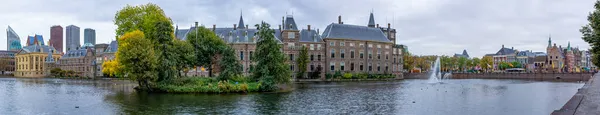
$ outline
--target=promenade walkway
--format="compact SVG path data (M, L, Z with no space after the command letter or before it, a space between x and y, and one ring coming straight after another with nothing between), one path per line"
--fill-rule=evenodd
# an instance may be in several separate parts
M551 114L556 115L600 115L600 74L595 74L573 97L559 110L556 110Z

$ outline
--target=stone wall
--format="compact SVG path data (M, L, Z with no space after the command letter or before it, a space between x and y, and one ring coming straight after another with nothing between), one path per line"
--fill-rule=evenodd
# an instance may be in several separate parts
M453 79L518 79L529 80L550 81L585 81L589 80L593 73L453 73L450 78ZM428 79L430 74L426 73L408 73L404 75L405 80L406 79Z
M455 73L450 77L453 79L518 79L529 80L550 81L587 81L594 74L592 73L483 73L479 74L471 73Z

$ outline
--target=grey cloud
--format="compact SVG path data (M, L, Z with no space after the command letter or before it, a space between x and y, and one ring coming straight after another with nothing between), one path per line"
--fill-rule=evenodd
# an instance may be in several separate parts
M479 0L149 0L93 0L89 1L85 0L74 1L70 0L17 0L0 4L0 11L4 16L0 15L0 28L11 24L20 27L14 27L23 39L29 33L49 34L49 25L58 24L78 24L97 29L99 43L106 42L114 38L114 27L112 20L116 12L127 4L136 5L148 3L155 3L162 7L167 15L181 28L186 28L190 26L196 21L208 26L215 24L219 27L230 27L238 22L240 10L243 14L245 23L252 26L263 21L269 22L275 29L281 22L281 17L293 13L299 28L305 28L308 24L315 28L324 29L328 24L337 22L337 16L341 15L345 24L366 25L369 12L374 11L376 22L382 27L389 23L398 30L397 42L408 45L411 52L418 55L431 55L438 54L451 55L467 49L472 56L479 56L497 51L503 45L523 50L545 51L548 35L552 34L553 41L565 46L569 40L572 45L587 48L587 44L580 39L579 28L586 23L586 15L592 10L595 0ZM6 48L6 40L0 40L0 49ZM33 16L22 19L17 18L25 14ZM0 36L6 36L4 32Z

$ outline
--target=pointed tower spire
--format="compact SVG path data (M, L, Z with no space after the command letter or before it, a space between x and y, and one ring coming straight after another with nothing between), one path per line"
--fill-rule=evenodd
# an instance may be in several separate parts
M551 47L551 35L549 35L548 43L548 47Z
M571 41L568 42L567 51L571 51L570 42Z
M373 12L371 12L370 15L368 25L368 27L375 27L374 16L373 17Z
M240 17L238 25L240 25L236 28L240 29L244 29L244 27L245 29L242 15L242 11L240 11Z

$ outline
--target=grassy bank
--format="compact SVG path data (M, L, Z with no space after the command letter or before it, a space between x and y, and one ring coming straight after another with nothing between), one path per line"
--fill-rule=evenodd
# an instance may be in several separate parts
M259 92L260 87L261 83L253 82L247 82L247 80L239 80L219 81L213 78L195 77L188 77L184 78L179 78L172 80L157 83L154 89L159 92L174 93L238 93Z

